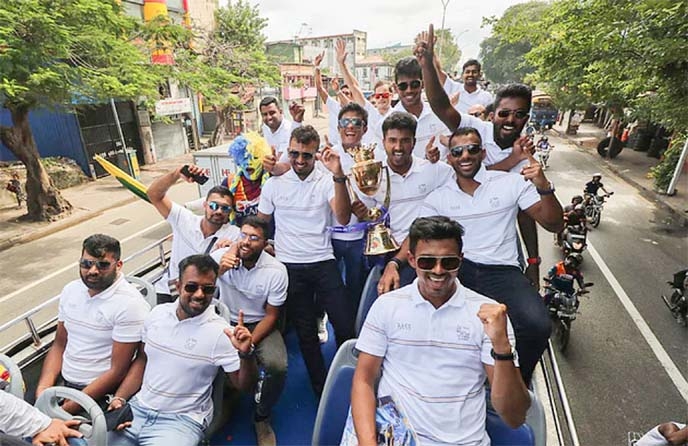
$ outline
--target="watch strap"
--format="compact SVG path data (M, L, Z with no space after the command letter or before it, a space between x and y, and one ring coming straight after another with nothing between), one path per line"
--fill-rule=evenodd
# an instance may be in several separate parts
M515 355L513 351L513 349L510 353L506 354L500 354L495 352L494 349L491 349L490 353L493 359L503 361L512 361L515 359Z
M254 357L255 355L255 345L252 343L249 351L245 353L240 351L238 351L238 355L240 359L250 359Z

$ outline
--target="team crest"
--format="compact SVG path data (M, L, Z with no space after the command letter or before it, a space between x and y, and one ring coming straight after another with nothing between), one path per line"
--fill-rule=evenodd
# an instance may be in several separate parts
M456 329L457 338L461 341L469 341L471 336L470 328L463 326L458 325Z
M420 184L418 187L419 192L423 194L426 193L427 189L427 185L425 184Z
M491 199L490 197L489 203L491 207L491 208L495 209L499 207L500 203L500 201L498 197L492 197Z
M185 349L190 350L191 350L196 346L197 342L198 341L194 338L188 338L185 343L184 345Z

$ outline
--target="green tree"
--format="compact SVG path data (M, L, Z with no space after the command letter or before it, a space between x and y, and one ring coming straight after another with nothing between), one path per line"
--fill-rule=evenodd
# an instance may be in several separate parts
M174 76L197 92L202 94L207 103L212 104L217 114L217 124L210 141L211 145L220 144L226 121L233 111L245 109L244 98L253 96L251 91L263 84L278 85L280 80L279 68L267 58L265 50L265 36L261 33L267 24L267 19L261 17L257 6L251 6L247 1L239 0L215 11L215 29L208 33L196 33L195 45L190 48L178 48Z
M436 31L437 46L440 58L440 63L444 70L449 73L455 70L457 62L460 60L462 53L456 42L456 40L450 29L440 29Z
M149 65L149 48L143 48L150 34L139 22L125 15L116 0L3 0L0 4L0 102L11 114L12 126L0 126L0 140L26 167L27 175L28 213L26 218L37 221L52 219L72 208L53 185L41 162L28 119L31 110L41 107L60 107L70 112L74 104L81 102L104 102L110 98L131 99L144 95L154 98L159 78L158 71ZM162 28L158 26L156 32L162 36Z

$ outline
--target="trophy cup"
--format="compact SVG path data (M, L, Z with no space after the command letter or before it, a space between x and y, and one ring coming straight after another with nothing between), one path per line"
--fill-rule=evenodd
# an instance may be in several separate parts
M387 224L387 213L390 202L390 181L388 168L380 161L375 160L374 151L377 144L373 144L349 148L347 152L353 157L355 163L351 170L351 176L361 192L368 196L374 196L379 189L382 177L383 168L386 176L386 193L382 208L377 207L369 209L367 217L364 221L369 222L366 233L366 240L364 255L379 255L398 250L400 246L394 239ZM352 201L356 200L357 196L350 183L347 182Z

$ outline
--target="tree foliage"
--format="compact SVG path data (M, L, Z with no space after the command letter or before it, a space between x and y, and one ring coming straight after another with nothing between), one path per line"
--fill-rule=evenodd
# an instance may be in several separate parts
M460 59L462 53L456 42L454 35L450 29L440 29L436 31L436 36L437 40L436 47L440 56L440 63L446 72L451 72L456 70L456 64Z

